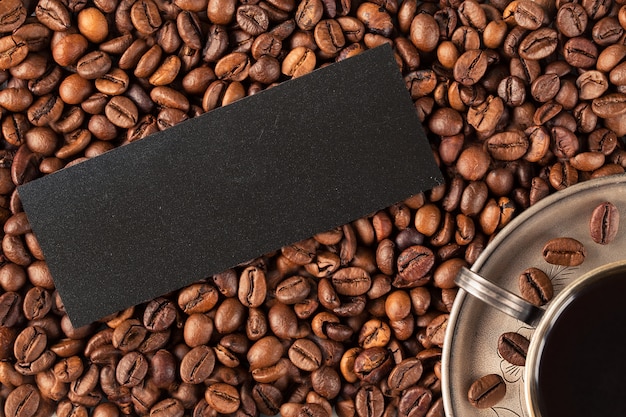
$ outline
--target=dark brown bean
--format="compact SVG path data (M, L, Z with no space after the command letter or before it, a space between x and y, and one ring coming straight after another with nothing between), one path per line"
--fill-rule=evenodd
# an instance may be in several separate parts
M553 295L553 286L551 281L545 272L532 266L521 273L518 279L518 286L522 297L531 303L538 306L544 305L552 299Z
M528 339L518 333L512 332L508 332L501 335L498 340L498 351L504 360L516 366L525 366L526 359L530 342Z
M617 235L619 228L619 210L615 205L609 202L604 202L596 206L592 212L589 225L590 234L593 241L599 244L605 245L611 243Z
M582 264L586 256L586 250L583 244L574 238L566 237L560 237L549 240L545 245L542 252L545 260L549 263L557 265L574 266Z
M479 408L491 408L504 398L506 391L506 385L502 377L496 374L488 374L474 381L470 387L468 393L468 399L473 406Z

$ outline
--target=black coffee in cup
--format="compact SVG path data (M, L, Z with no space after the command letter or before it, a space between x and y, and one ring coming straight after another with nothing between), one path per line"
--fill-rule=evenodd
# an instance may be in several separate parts
M536 384L538 404L542 417L587 417L591 416L604 417L626 417L626 346L624 340L626 333L626 270L622 268L610 270L601 277L594 277L577 292L570 301L565 303L547 332L539 355Z

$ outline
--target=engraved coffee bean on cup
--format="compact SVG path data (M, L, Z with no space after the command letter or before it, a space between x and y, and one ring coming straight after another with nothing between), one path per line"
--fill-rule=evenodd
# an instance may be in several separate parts
M599 244L605 245L611 243L616 238L619 228L619 211L617 207L610 202L603 202L594 208L591 215L589 225L590 235L593 241Z
M544 246L542 253L546 262L557 265L568 266L576 266L582 264L586 256L586 250L583 244L574 238L566 237L560 237L549 240Z
M553 287L552 282L546 273L539 269L532 266L521 273L518 279L518 286L522 297L531 303L537 306L540 306L545 304L551 300L553 296Z
M526 358L530 341L526 338L518 333L514 332L508 332L501 335L498 340L497 348L500 355L508 362L517 366L525 366Z
M500 375L494 374L488 374L474 381L471 385L468 392L468 399L472 405L478 408L488 408L492 407L502 400L506 393L506 386L505 382Z

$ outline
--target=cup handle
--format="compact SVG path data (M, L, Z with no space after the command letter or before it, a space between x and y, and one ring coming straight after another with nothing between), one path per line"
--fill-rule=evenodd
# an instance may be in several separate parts
M524 322L532 327L536 327L543 314L544 310L530 303L518 296L498 286L467 268L463 267L456 276L455 283L461 288L473 296L512 317Z

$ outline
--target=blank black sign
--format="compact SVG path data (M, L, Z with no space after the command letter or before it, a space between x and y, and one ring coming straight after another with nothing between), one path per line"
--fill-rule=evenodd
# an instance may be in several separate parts
M443 182L390 47L383 46L282 84L87 161L23 185L18 189L26 212L43 251L54 280L73 325L80 326L117 311L159 296L258 256L382 209Z

